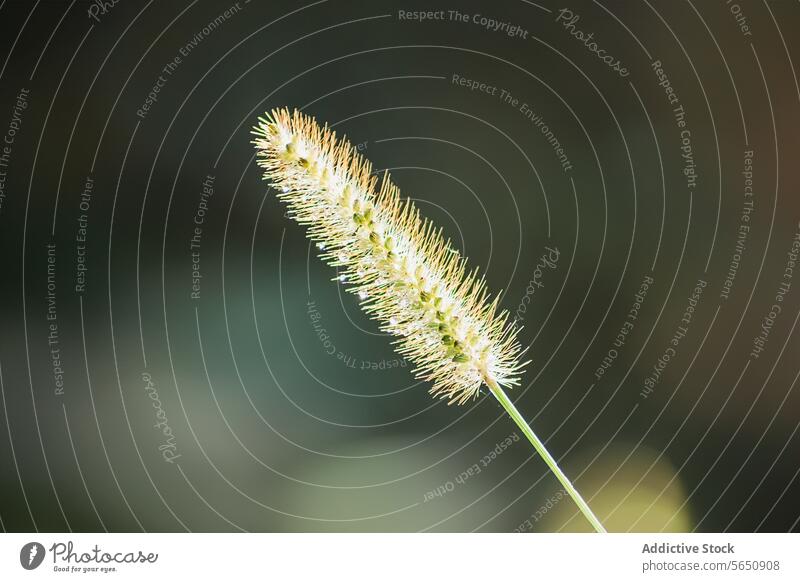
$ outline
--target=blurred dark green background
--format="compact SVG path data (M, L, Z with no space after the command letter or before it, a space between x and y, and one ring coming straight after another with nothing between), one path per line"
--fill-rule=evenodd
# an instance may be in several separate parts
M0 473L0 524L7 531L83 531L588 531L588 526L496 403L487 398L459 408L435 400L343 289L260 178L248 132L259 114L275 106L299 107L342 132L455 240L525 326L521 338L533 360L513 398L612 531L786 531L798 528L798 315L800 280L790 278L800 215L797 168L799 93L796 76L800 8L796 2L461 2L457 3L156 1L7 1L0 3L0 132L6 136L0 215L2 242ZM681 322L699 279L706 283L688 326ZM627 316L644 281L652 279L635 321ZM644 384L666 352L671 356L651 391ZM602 54L620 61L626 76L602 62ZM439 18L414 20L411 13L423 10ZM680 325L687 332L667 351ZM764 351L750 355L761 333ZM743 175L749 150L753 177ZM679 101L668 102L667 83Z

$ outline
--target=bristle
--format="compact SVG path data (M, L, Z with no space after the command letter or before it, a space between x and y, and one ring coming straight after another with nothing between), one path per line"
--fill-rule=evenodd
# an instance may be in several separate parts
M348 282L348 291L360 296L362 309L379 322L381 329L397 336L397 351L416 365L416 377L432 382L431 393L460 404L478 395L481 385L491 380L506 388L518 384L518 376L525 363L520 361L522 351L516 337L519 330L509 319L507 312L497 313L498 297L490 301L485 281L476 268L468 274L466 262L430 221L422 219L409 198L404 198L385 172L379 186L370 164L348 141L297 110L275 109L253 128L258 164L289 209L289 216L307 227L307 237L319 244L321 258L341 271L339 280Z

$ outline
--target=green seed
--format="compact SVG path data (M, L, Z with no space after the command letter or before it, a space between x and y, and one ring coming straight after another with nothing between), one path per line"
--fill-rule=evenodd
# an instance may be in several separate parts
M453 345L455 340L452 336L448 335L444 335L442 338L442 342L446 345Z
M452 358L454 362L459 363L465 363L469 361L469 357L465 354L462 352L460 352L455 355Z

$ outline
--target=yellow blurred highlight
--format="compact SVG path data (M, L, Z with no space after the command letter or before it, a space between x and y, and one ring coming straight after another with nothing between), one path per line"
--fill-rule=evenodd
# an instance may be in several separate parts
M655 451L641 447L626 460L631 448L620 446L607 449L577 481L576 485L609 532L660 532L675 533L691 531L693 524L689 503L684 505L686 494L684 486L668 459L662 455L660 459ZM591 528L567 496L562 496L550 509L546 508L536 524L535 531L589 532ZM573 467L583 467L592 460L590 456L571 463ZM566 468L567 475L576 476L579 471L570 471L569 463Z

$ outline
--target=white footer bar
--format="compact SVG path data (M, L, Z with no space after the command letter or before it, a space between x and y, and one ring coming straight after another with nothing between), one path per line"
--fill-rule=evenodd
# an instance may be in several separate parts
M332 534L15 534L0 534L0 580L92 579L115 580L185 580L188 576L225 577L229 580L321 580L328 582L448 580L454 582L502 580L556 579L561 580L672 580L741 581L800 580L800 537L796 534Z

